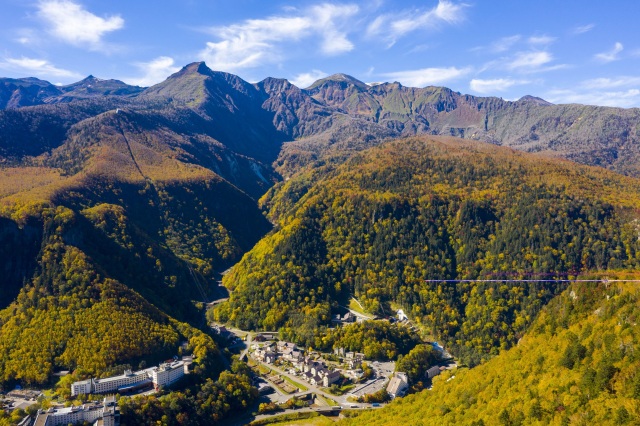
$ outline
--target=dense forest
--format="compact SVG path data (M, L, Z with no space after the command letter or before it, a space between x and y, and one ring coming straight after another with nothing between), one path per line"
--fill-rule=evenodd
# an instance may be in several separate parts
M257 398L258 394L257 389L251 385L249 368L243 363L236 361L231 365L231 371L223 371L217 380L208 378L191 389L175 392L159 397L153 395L130 398L121 398L118 402L121 412L121 422L122 426L147 425L207 425L216 424L225 417L233 413L240 413L248 409Z
M91 234L85 227L90 227L85 218L68 208L60 206L42 211L44 234L33 277L19 292L15 301L0 312L0 381L4 382L17 380L29 384L46 383L56 368L77 369L85 374L96 377L118 363L145 359L159 361L175 354L182 339L187 341L199 332L189 326L174 319L142 297L135 289L145 290L143 281L139 286L127 286L123 284L136 277L135 272L129 277L124 270L118 279L105 275L114 267L90 248L84 251L80 249L86 242L80 238L88 238L95 247L109 248L109 241L98 233ZM187 298L175 299L173 314L187 319L197 314ZM156 287L157 295L149 300L172 293L172 283L159 281ZM160 257L146 260L150 263L159 262ZM212 350L218 351L211 340ZM118 256L108 258L117 262ZM68 242L75 239L77 246Z
M516 343L542 307L564 288L561 283L539 282L514 285L500 280L514 278L572 278L582 271L637 267L640 261L637 222L639 182L600 170L549 159L528 157L508 149L450 139L428 137L401 140L365 151L336 166L329 164L292 179L270 191L262 200L278 228L257 244L223 280L232 291L231 299L216 310L217 318L243 328L269 330L327 323L340 302L355 294L369 313L389 314L392 306L400 306L432 336L442 340L465 362L473 366ZM485 283L449 283L443 280L478 278L495 279Z
M463 369L436 377L433 390L411 395L395 402L383 410L360 415L346 424L395 425L400 417L408 424L423 425L439 424L446 425L460 424L479 425L580 424L636 424L640 414L640 335L637 325L640 308L640 295L636 283L577 283L573 284L545 307L516 347L502 353L485 364L469 370Z
M362 352L367 360L395 360L400 355L405 355L419 343L420 339L418 335L405 326L392 324L386 321L364 321L335 328L323 332L318 330L314 347L325 352L331 352L337 348L343 348L347 351Z

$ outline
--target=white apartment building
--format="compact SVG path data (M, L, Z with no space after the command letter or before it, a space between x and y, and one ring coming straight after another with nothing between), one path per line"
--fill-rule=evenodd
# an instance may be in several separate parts
M93 379L93 388L91 393L103 393L116 391L121 388L134 385L149 380L149 369L133 372L127 369L122 375L114 376L102 379Z
M151 378L155 386L167 386L175 382L184 376L185 372L185 363L182 361L176 361L172 363L165 363L156 368L152 369L151 374Z
M71 393L73 397L82 394L116 392L124 388L137 385L144 385L145 382L152 383L157 387L170 385L181 378L187 373L188 365L183 361L176 361L169 363L163 363L159 367L155 367L133 372L131 370L127 370L121 375L100 379L91 379L75 382L71 386Z
M97 403L74 407L67 407L59 409L52 408L46 411L39 412L35 421L34 426L52 426L74 424L85 422L92 424L104 426L117 426L119 423L119 413L117 410L116 402L114 397L108 397L104 399L102 404Z
M74 382L71 386L71 395L74 396L82 394L88 394L92 393L92 379L88 379L82 381Z

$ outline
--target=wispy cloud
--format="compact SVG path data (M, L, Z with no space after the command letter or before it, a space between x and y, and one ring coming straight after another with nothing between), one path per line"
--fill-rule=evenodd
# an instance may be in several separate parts
M572 33L576 35L585 33L590 31L595 28L596 25L592 23L588 24L579 26L573 28Z
M507 68L513 70L528 70L537 69L553 60L553 58L551 54L545 51L536 51L534 52L520 52L516 55L514 59L507 64Z
M161 56L148 62L141 62L133 64L141 71L141 77L123 78L123 80L129 84L147 87L163 81L172 74L180 70L180 67L176 66L173 58L165 56Z
M551 36L545 35L542 35L538 36L532 36L527 39L528 43L535 46L539 46L548 45L552 43L556 40L556 38Z
M482 51L496 54L510 51L515 46L522 41L527 43L533 48L540 48L554 42L557 38L547 35L541 35L531 36L525 39L520 35L513 35L500 38L487 46L479 46L471 49L471 51Z
M313 19L313 29L320 32L322 37L321 48L322 52L328 55L334 55L349 52L355 47L347 38L345 25L347 19L351 17L357 13L359 9L357 5L341 5L323 4L311 7L311 12Z
M49 78L64 78L69 79L82 77L81 75L72 71L56 67L47 60L23 57L19 58L5 58L0 61L0 69L17 73L21 73L25 76L35 76Z
M547 72L570 67L566 64L558 64L552 65L551 63L554 59L553 55L546 51L521 51L506 59L487 64L484 69L495 68L501 68L522 74L529 74Z
M47 23L50 34L59 39L74 46L82 46L94 50L104 49L103 38L107 33L118 30L124 27L124 20L119 16L100 17L86 10L82 5L69 0L41 0L38 4L38 16Z
M572 88L566 89L557 89L547 93L545 97L555 103L576 103L594 105L610 106L627 108L640 106L640 76L620 76L616 77L608 77L589 79L582 81Z
M470 89L478 93L488 94L505 91L512 87L516 85L528 84L530 82L526 80L516 80L508 78L500 78L498 79L490 79L486 80L482 79L472 79L469 84Z
M598 61L603 63L607 63L615 61L619 59L619 55L623 50L624 48L621 42L616 42L614 46L611 50L594 55L594 59Z
M500 38L487 46L480 46L472 48L471 51L477 51L475 52L486 51L492 53L501 53L505 52L509 50L522 39L522 35L513 35Z
M35 45L40 43L40 37L37 32L33 29L29 28L21 28L16 30L15 31L15 36L14 41L24 45Z
M490 47L490 51L494 53L501 53L507 51L519 41L520 41L521 37L520 35L512 35L514 36L504 37L492 43Z
M440 0L437 6L426 11L415 10L407 11L397 14L389 14L379 16L368 25L366 32L366 36L381 38L387 42L388 46L392 46L400 38L414 31L421 29L433 29L442 24L457 24L465 20L465 10L468 5L461 3L456 3L446 0Z
M472 69L470 67L464 68L449 67L447 68L428 68L413 70L400 71L382 74L382 77L393 81L397 81L407 86L414 87L422 87L430 85L437 85L446 83L460 78L470 73Z
M336 55L351 51L355 47L348 37L348 20L359 11L358 6L353 4L339 5L325 3L313 6L295 15L287 16L275 16L264 19L252 19L228 26L212 28L208 31L220 40L207 43L205 49L200 52L200 57L214 68L226 71L234 71L280 61L283 56L282 45L315 35L320 37L320 51L325 55Z
M588 89L607 89L623 87L636 86L640 86L640 77L622 76L623 77L611 78L598 78L586 80L582 82L581 87Z
M318 70L312 70L311 72L298 74L290 80L291 83L300 88L304 88L308 87L316 81L327 76L328 74L322 71Z
M640 105L640 89L629 89L624 91L596 91L590 92L570 90L555 90L547 93L546 99L553 103L573 103L594 105L620 107L624 108L633 107Z

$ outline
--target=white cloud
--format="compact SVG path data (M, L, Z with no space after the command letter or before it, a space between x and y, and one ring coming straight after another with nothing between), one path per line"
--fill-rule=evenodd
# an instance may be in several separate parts
M32 29L28 28L22 28L15 30L15 36L14 41L21 44L26 45L32 45L39 44L41 40L37 32Z
M555 103L575 103L619 107L627 108L630 107L640 107L640 76L620 76L612 78L597 78L585 80L580 83L573 89L559 89L550 92L544 97Z
M598 78L594 79L586 80L582 82L581 87L588 89L607 89L623 87L634 86L640 86L640 77L622 76L624 77L612 78Z
M511 87L515 85L527 84L529 82L525 80L515 80L507 78L501 78L499 79L492 79L488 80L478 79L472 79L470 82L470 89L476 92L484 94L489 93L493 93L507 90Z
M161 56L149 62L137 63L135 65L142 73L142 77L126 78L122 79L129 84L146 87L162 82L169 76L174 73L179 71L180 67L175 66L175 62L173 58L164 56Z
M582 34L591 31L594 27L595 29L595 24L592 23L584 25L575 27L572 32L577 35L578 34Z
M624 48L621 42L616 42L613 48L609 51L596 54L594 57L596 60L605 63L615 61L619 59L618 55Z
M530 74L546 72L569 68L569 64L550 64L554 59L553 55L546 51L519 51L512 55L504 57L486 63L477 71L480 73L493 69L494 70L515 72L519 74Z
M627 108L640 106L640 89L630 89L625 91L598 91L590 92L567 90L556 90L550 92L544 97L553 103L575 103L593 105L607 106Z
M82 76L75 72L59 68L56 67L47 60L23 57L18 59L14 58L6 58L0 62L0 69L11 71L17 73L24 73L24 76L36 76L49 78L53 77L58 78L79 78Z
M495 41L488 46L481 46L470 49L472 51L484 51L492 53L502 53L508 51L524 38L520 35L509 36L503 37ZM546 35L540 35L538 36L531 36L526 39L526 42L533 47L545 46L554 42L557 38Z
M394 81L398 81L404 85L412 87L424 87L430 85L438 85L457 79L466 75L471 72L471 68L462 68L450 67L448 68L429 68L414 70L399 71L390 73L383 74L380 76Z
M500 53L508 50L521 39L521 35L512 35L514 36L504 37L496 41L490 46L489 50L494 53Z
M420 44L413 47L405 53L405 55L409 55L417 53L423 52L433 47L428 44Z
M335 21L344 19L355 15L359 10L357 6L353 5L340 6L329 4L324 4L311 7L314 29L319 30L322 34L321 50L328 55L333 55L351 51L354 47L352 43L348 40L345 31L340 28L343 25L336 25Z
M425 12L414 10L395 15L381 15L371 22L367 28L366 34L370 37L380 37L386 40L389 46L393 45L399 38L409 33L419 29L431 29L435 28L442 23L451 24L457 24L465 20L464 9L468 6L465 4L457 4L447 0L440 0L437 6Z
M304 88L309 87L313 83L318 80L327 76L328 74L322 71L318 70L312 70L311 72L298 74L294 78L290 80L291 83L300 88Z
M221 40L216 42L208 42L205 49L200 52L200 58L206 61L212 68L227 71L234 71L239 69L259 66L264 64L277 62L282 59L282 44L293 42L315 35L320 36L320 51L326 55L334 55L351 51L354 47L347 35L350 29L346 27L349 19L358 12L359 8L355 5L320 4L309 8L295 16L276 16L263 19L254 19L223 27L212 28L210 32Z
M536 69L547 63L551 62L553 59L552 55L545 51L537 51L535 52L519 52L511 62L507 64L507 68L513 70L527 70Z
M75 46L86 46L93 50L97 50L103 48L102 41L103 36L110 32L118 30L124 27L124 20L118 15L103 18L93 14L85 9L82 5L69 0L43 0L38 3L38 16L48 24L50 33L57 38Z
M487 51L491 53L501 53L509 50L517 43L522 39L521 35L515 35L503 37L495 41L488 46L481 46L475 47L469 50L476 52L481 51Z
M539 36L532 36L528 38L528 40L529 44L534 45L547 45L553 43L556 39L557 38L550 36L546 35L543 35Z

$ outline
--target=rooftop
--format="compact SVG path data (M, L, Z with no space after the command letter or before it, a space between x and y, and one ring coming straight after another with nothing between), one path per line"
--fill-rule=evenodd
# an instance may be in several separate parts
M132 372L129 370L120 375L105 378L99 379L94 379L94 383L98 384L101 383L107 383L119 380L121 380L127 377L131 377L136 376L145 375L149 374L147 372L149 369L145 370L142 370L134 372Z

